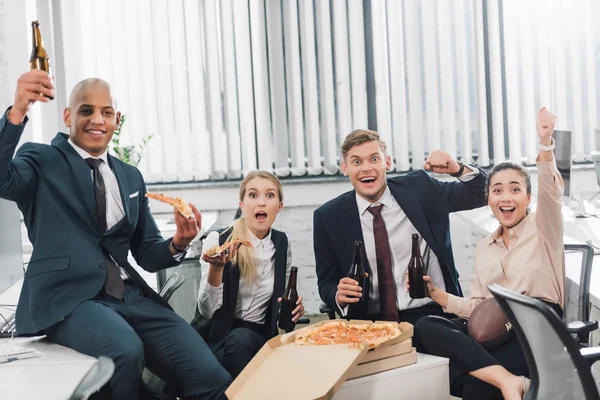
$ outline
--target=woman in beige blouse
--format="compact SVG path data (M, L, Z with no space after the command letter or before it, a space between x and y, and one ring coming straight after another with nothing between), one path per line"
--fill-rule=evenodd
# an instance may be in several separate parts
M563 191L563 181L557 169L553 154L554 142L552 135L557 118L543 107L539 112L536 124L540 143L540 152L536 161L538 169L538 199L536 213L530 214L528 208L531 196L531 184L529 175L519 164L507 162L496 165L489 175L487 185L488 203L500 225L495 232L481 241L476 248L474 273L471 283L471 296L467 298L456 297L433 286L429 277L425 277L432 299L443 307L447 313L455 314L464 319L462 323L438 317L425 317L416 324L415 333L423 348L429 353L450 358L451 392L465 399L521 399L529 386L527 362L516 337L491 350L485 349L467 334L467 320L478 303L493 296L486 287L493 282L510 290L543 300L561 316L564 299L565 269L563 245L563 223L561 198Z

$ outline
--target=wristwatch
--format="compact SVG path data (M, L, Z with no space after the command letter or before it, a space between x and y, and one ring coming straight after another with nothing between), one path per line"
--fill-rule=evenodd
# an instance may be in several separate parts
M174 250L178 253L183 253L188 251L191 247L192 243L190 242L184 249L180 249L174 245L173 239L171 239L170 245L173 249Z
M540 150L545 151L551 151L555 149L555 140L552 136L550 137L551 143L549 146L543 145L540 142L539 146Z
M455 177L457 178L461 176L462 176L463 172L464 172L465 166L461 161L457 161L457 162L459 166L460 167L458 172L453 174L449 174L453 177Z

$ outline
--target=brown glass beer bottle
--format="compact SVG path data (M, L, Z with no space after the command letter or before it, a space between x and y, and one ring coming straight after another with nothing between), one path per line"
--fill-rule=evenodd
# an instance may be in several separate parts
M291 267L291 270L287 288L286 288L282 297L278 327L286 332L290 332L294 330L295 324L292 320L293 317L292 312L297 306L298 294L296 286L297 284L297 277L298 267Z
M47 72L51 77L51 72L48 55L44 47L40 29L39 25L39 21L32 21L32 51L31 56L29 61L30 71L35 69L40 70ZM45 96L52 100L54 97Z
M424 262L420 251L419 238L419 234L412 234L412 254L409 263L408 269L409 285L410 283L409 292L410 297L414 299L426 298L426 283L423 279L424 273Z

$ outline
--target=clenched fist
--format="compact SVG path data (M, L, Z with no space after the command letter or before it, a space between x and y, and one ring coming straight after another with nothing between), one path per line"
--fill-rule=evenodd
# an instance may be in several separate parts
M441 174L455 174L459 172L460 166L457 161L452 158L449 154L444 152L440 150L436 150L431 152L424 165L423 169Z

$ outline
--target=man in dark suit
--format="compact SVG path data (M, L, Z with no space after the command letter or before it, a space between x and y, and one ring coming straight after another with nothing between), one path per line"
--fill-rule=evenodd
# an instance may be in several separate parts
M412 300L406 290L405 276L411 255L411 235L417 232L423 240L419 243L428 266L428 273L432 280L452 294L462 295L453 258L449 226L449 213L484 206L486 173L474 167L466 166L439 150L431 153L426 162L425 169L457 177L462 182L442 182L432 178L427 172L421 170L388 179L385 172L391 170L391 158L386 153L386 146L376 131L356 130L347 136L342 146L342 171L350 180L355 190L343 194L319 207L314 213L314 248L319 291L322 300L341 315L348 318L416 322L421 316L434 314L443 315L443 309L428 298ZM367 273L364 293L356 281L347 277L352 258L355 241L364 241L363 264Z
M90 79L80 82L73 90L63 116L70 135L58 133L50 145L26 143L13 155L27 121L26 115L35 101L45 102L54 95L54 87L47 73L40 71L30 71L19 77L14 103L0 120L0 197L16 202L24 217L33 251L25 276L16 316L17 335L46 334L50 340L94 357L107 356L115 360L116 370L103 394L112 399L137 399L140 393L142 369L146 366L169 383L181 398L224 398L224 391L231 381L229 374L222 368L200 336L182 319L148 286L127 261L128 251L132 253L139 265L152 272L177 265L198 232L201 220L198 211L192 206L196 218L186 218L175 211L176 233L172 239L163 240L150 212L143 177L135 167L126 164L108 154L107 148L120 118L108 84L100 79Z

